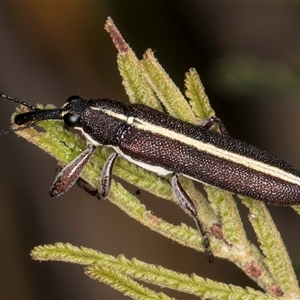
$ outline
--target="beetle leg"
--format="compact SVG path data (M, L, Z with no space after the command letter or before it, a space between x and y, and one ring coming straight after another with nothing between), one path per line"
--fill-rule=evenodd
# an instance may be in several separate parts
M76 182L78 186L88 193L90 195L94 197L98 197L96 198L100 199L100 196L97 188L93 188L88 182L83 179L84 178L79 177Z
M97 147L93 145L92 145L84 151L70 163L59 172L56 176L51 186L49 191L50 195L51 198L55 198L61 195L67 191L68 189L72 187L79 177L82 170L96 149Z
M171 180L172 187L174 191L178 201L180 205L194 220L203 240L203 245L205 253L209 260L209 262L213 262L213 255L210 248L210 243L206 232L201 222L198 217L197 212L197 210L194 204L188 195L183 188L180 182L179 181L177 174L174 173Z
M111 185L112 175L112 171L114 164L115 161L118 156L119 155L115 152L113 152L108 158L105 163L103 167L101 176L100 183L101 193L100 191L99 196L101 199L105 199L108 195L110 191Z
M108 158L105 163L103 167L101 176L100 181L100 187L99 189L91 187L88 182L81 178L78 178L77 183L79 187L83 189L89 194L92 196L96 197L100 200L104 200L109 194L111 186L112 175L112 171L114 163L118 155L116 152L113 152Z
M215 125L216 125L220 133L220 134L225 135L229 135L228 132L225 127L223 123L219 118L214 117L210 117L198 123L197 125L202 127L203 128L207 130L209 130Z

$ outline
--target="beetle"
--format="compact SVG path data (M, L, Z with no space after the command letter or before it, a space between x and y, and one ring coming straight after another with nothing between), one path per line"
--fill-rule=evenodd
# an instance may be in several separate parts
M16 102L32 110L16 115L14 121L18 128L0 132L1 135L34 126L44 120L63 120L66 126L81 131L88 142L88 148L57 174L50 188L50 197L55 198L63 194L79 179L81 171L98 147L104 145L114 150L107 160L103 168L100 183L100 188L97 197L103 199L108 196L110 189L113 165L119 155L141 167L162 176L171 175L171 184L179 204L194 220L203 238L204 250L210 261L214 260L208 237L198 217L195 205L183 188L178 178L179 175L241 195L251 197L269 204L283 206L300 204L300 170L284 160L241 141L234 139L229 135L220 119L212 117L207 119L196 125L185 122L146 106L139 104L132 104L126 105L116 100L106 99L84 99L78 96L71 96L61 108L47 109L40 109L21 100L0 93L0 97L7 100ZM218 125L219 133L211 130L214 125Z

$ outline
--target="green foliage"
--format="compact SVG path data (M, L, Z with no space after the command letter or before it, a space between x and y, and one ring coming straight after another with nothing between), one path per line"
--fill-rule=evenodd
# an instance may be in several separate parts
M30 255L37 260L52 260L68 262L84 265L86 274L92 278L107 284L124 294L134 299L172 299L162 293L157 293L143 286L141 281L208 299L272 299L283 295L283 299L300 299L298 284L289 258L279 234L264 204L255 200L242 197L242 202L249 208L249 218L261 246L261 251L247 239L236 204L230 193L205 185L207 197L196 190L191 180L181 178L182 183L197 206L199 216L209 233L214 256L229 260L246 273L264 292L247 288L243 288L206 279L193 275L189 276L139 261L135 259L129 260L123 256L115 257L90 249L60 243L36 247ZM192 123L196 123L214 114L198 75L194 69L187 71L185 79L187 101L148 48L142 60L138 60L133 51L125 41L110 18L106 22L105 28L111 36L118 51L118 66L123 79L123 84L131 102L142 103L158 109L164 108L173 116ZM203 252L201 238L196 230L185 225L175 226L155 216L119 183L113 181L109 200L130 216L151 229L183 245ZM63 165L67 164L86 148L85 144L79 136L66 130L60 121L45 121L40 124L44 129L42 133L30 128L16 132L54 157ZM119 157L114 168L114 175L158 197L176 202L168 181L136 166ZM99 170L109 155L109 150L103 148L97 150L83 171L81 177L94 187L98 187L100 173Z
M35 259L40 260L51 260L69 262L85 265L85 273L92 278L106 283L134 299L172 299L161 293L156 293L138 284L131 278L144 282L155 284L159 286L198 296L202 298L225 299L272 299L272 297L267 296L260 292L249 288L245 289L235 286L221 283L199 277L195 275L190 276L169 270L160 266L156 266L142 262L136 259L128 260L122 255L115 257L82 247L77 247L67 244L58 243L53 245L38 246L31 252L31 256Z

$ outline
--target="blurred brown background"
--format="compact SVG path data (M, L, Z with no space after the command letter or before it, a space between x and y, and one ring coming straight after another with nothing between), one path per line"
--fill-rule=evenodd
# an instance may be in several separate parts
M111 16L127 41L140 57L147 48L151 47L162 65L183 91L184 72L194 66L198 71L217 115L222 119L232 136L241 139L282 157L300 167L299 121L300 105L300 38L300 5L296 3L254 3L185 1L96 1L86 2L0 2L0 91L32 103L52 103L59 107L71 95L77 94L87 98L112 98L127 101L116 66L116 52L108 35L103 29L107 16ZM123 253L129 258L133 257L188 274L195 273L199 275L232 284L257 288L240 270L225 261L218 259L212 264L208 263L203 254L182 247L152 232L135 222L107 201L100 203L76 187L58 199L50 200L48 191L53 178L56 162L38 149L13 135L0 137L1 227L0 243L1 272L0 299L124 299L118 292L85 276L79 266L53 262L39 263L30 259L29 252L34 246L61 241L93 248L112 255ZM272 213L292 257L296 270L299 275L300 255L300 218L289 208L272 208ZM177 224L184 221L194 226L190 219L175 205L162 200L154 200L142 191L140 198L155 214ZM8 129L15 104L2 101L0 111L0 129ZM193 298L166 290L168 294L181 299ZM248 212L241 206L246 225ZM249 236L255 241L254 234L249 227Z

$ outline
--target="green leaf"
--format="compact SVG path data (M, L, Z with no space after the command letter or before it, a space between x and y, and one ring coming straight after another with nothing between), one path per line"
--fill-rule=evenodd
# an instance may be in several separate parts
M146 263L135 259L129 260L123 256L115 257L90 249L82 247L76 247L69 244L57 243L53 245L47 245L35 247L31 253L32 258L36 260L64 261L65 262L76 263L87 266L85 273L93 278L110 285L114 288L135 299L171 299L164 294L153 292L130 278L138 279L141 282L149 283L181 292L198 296L205 298L222 299L273 299L275 298L249 288L243 289L237 286L221 283L194 275L190 276L161 267Z

